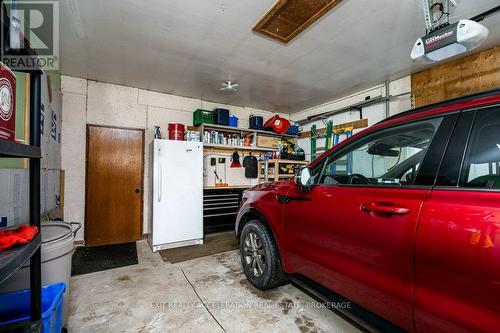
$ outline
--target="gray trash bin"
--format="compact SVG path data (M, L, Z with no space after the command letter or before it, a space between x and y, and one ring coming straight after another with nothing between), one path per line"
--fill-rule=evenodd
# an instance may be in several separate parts
M42 244L41 249L42 271L42 285L47 285L62 282L66 283L66 291L63 297L64 310L63 317L63 327L66 327L69 310L69 302L70 286L72 255L74 251L74 240L76 232L80 229L81 223L51 222L42 222L41 226ZM0 286L0 292L5 292L29 288L29 283L30 279L29 272L29 261L22 268Z

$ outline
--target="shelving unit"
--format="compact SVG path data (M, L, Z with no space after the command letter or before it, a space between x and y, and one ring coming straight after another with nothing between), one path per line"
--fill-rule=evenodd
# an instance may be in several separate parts
M224 150L233 150L256 151L273 152L279 150L279 147L265 147L257 145L257 137L259 136L281 138L298 138L298 135L289 135L285 134L283 135L272 132L261 130L240 128L211 124L203 124L196 128L200 133L201 141L204 142L204 147L208 148ZM240 135L249 135L253 138L250 146L240 145L235 145L212 143L207 141L204 135L205 131L209 132L214 131L225 133Z
M36 226L40 231L40 168L41 164L40 135L41 84L41 69L34 68L26 72L30 74L30 131L30 145L25 145L10 141L0 141L0 158L29 158L29 217L31 226ZM25 264L29 258L30 262L30 304L31 316L30 320L5 327L0 327L0 331L15 329L21 331L40 332L42 327L41 318L42 308L41 303L41 232L29 243L21 246L17 246L5 251L0 252L0 283L4 282ZM9 31L9 19L4 15L1 23L5 31ZM24 49L21 54L36 57L36 53L30 49ZM2 55L10 53L2 47ZM27 40L25 45L30 45Z
M285 165L292 165L294 169L296 169L306 165L310 162L306 161L288 160L277 159L270 160L259 161L259 165L258 167L259 175L258 173L259 180L266 182L270 180L273 181L284 180L292 178L295 176L295 173L288 174L280 173L280 166Z
M251 129L238 128L220 125L210 124L203 124L195 128L199 131L201 140L203 142L205 154L221 154L225 155L230 154L234 151L245 154L251 153L255 156L261 159L265 152L277 152L281 149L278 140L283 139L298 138L298 135L282 135L267 131ZM229 230L234 230L234 226L236 218L240 205L243 191L252 186L250 185L237 185L229 184L229 187L216 187L210 186L204 188L204 233L219 232ZM227 136L235 135L240 138L248 135L252 137L251 146L222 144L208 142L204 136L205 131L210 132L214 131ZM258 145L258 136L276 138L276 147L264 147ZM283 175L279 178L283 180L294 175Z
M30 226L36 226L40 231L40 161L41 157L40 146L40 113L41 97L40 93L41 83L41 72L31 72L30 75L30 97L30 146L8 141L0 141L0 157L29 158L29 196ZM40 232L30 243L7 250L0 253L0 283L2 283L23 266L28 259L30 259L31 320L27 322L14 325L17 327L38 327L41 323L41 237ZM0 326L0 331L4 328Z

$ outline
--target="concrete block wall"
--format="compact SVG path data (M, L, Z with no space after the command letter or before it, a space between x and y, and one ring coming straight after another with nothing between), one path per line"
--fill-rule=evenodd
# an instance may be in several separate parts
M239 118L239 127L248 127L248 118L250 114L261 115L268 119L273 113L263 110L219 104L203 100L178 96L111 84L103 83L74 77L62 76L63 105L62 128L62 167L65 171L66 176L65 185L65 200L64 215L66 220L84 223L85 209L85 176L86 154L86 128L87 124L145 129L144 204L143 232L148 234L150 214L149 192L151 187L151 180L149 176L150 162L149 146L154 137L154 126L160 126L164 137L167 136L167 124L175 122L186 124L192 124L192 112L198 108L211 110L216 107L226 107L230 109L231 113ZM77 240L84 240L83 227L77 236Z

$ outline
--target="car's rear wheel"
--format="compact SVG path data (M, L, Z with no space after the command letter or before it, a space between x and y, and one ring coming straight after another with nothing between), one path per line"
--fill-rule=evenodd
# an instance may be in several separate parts
M260 220L252 220L245 224L240 236L240 250L243 269L248 280L256 287L263 290L273 288L279 285L284 279L284 275L281 264L277 247L272 234Z

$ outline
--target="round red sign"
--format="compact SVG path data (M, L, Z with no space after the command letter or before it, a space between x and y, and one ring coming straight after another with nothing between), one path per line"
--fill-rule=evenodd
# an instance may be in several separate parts
M6 121L10 120L14 112L13 107L13 92L11 84L8 79L2 78L0 80L0 118Z

